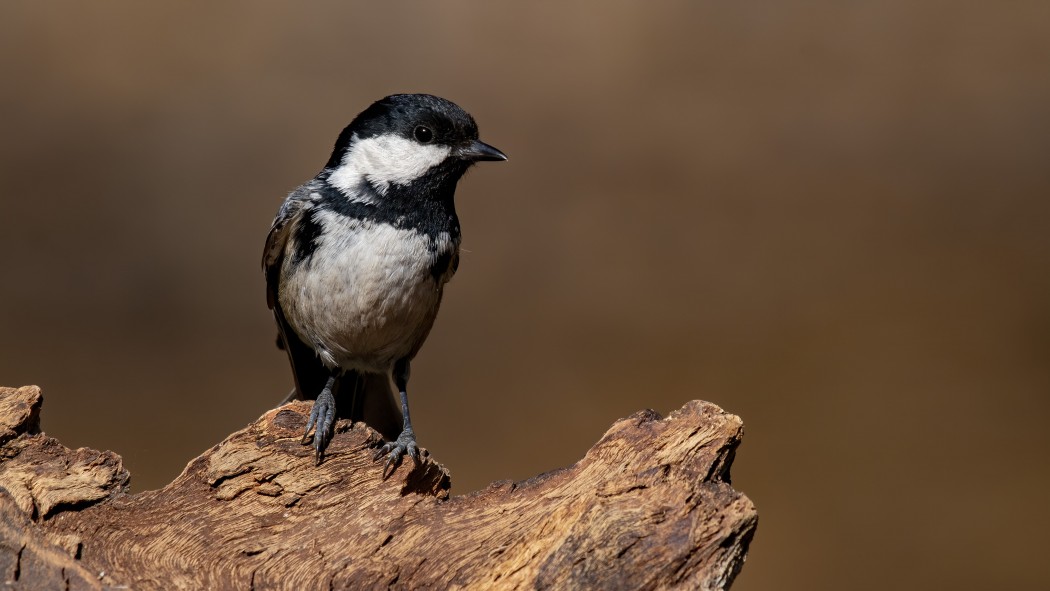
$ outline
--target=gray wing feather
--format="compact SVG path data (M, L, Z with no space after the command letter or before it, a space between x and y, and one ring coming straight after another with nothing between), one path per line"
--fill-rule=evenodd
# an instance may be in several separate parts
M313 348L300 340L288 322L281 308L279 297L281 271L289 242L309 202L309 185L303 185L291 193L282 205L267 236L263 253L262 264L266 280L267 305L273 312L279 332L279 338L289 358L295 383L295 397L302 399L315 397L322 387L329 373L319 361Z
M285 317L279 301L281 270L289 242L302 216L307 212L313 190L309 183L294 190L282 205L267 236L262 259L262 265L266 278L267 305L273 311L279 332L279 338L288 356L296 388L285 401L316 398L330 373L319 360L314 349L300 339ZM346 411L353 413L352 420L363 420L389 439L396 438L401 429L402 415L398 404L394 399L389 376L376 374L365 374L359 382L354 372L349 372L336 381L333 391L339 401L339 391L345 388L360 398L356 401L351 401Z

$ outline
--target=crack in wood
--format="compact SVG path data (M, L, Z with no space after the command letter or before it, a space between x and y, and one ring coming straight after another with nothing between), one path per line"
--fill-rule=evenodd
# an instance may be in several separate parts
M740 570L758 521L753 504L729 485L728 475L742 432L740 419L709 403L694 401L665 418L646 410L616 422L578 463L519 482L501 481L471 494L449 498L449 473L426 452L419 462L406 461L384 479L370 456L376 433L365 425L339 421L327 460L318 467L297 440L311 407L309 402L294 402L268 413L189 463L176 480L160 490L129 495L120 458L113 453L66 449L53 439L23 432L0 446L0 488L26 490L20 498L0 492L0 526L4 532L23 531L27 544L9 546L9 565L25 580L25 560L32 553L34 574L46 588L106 588L169 589L367 588L393 586L409 588L649 588L724 589ZM106 475L74 495L57 494L69 483L101 471ZM22 396L21 403L39 406L39 389L0 389L0 396ZM54 513L32 522L40 497ZM25 421L23 413L0 417L0 426ZM51 474L25 488L28 475Z

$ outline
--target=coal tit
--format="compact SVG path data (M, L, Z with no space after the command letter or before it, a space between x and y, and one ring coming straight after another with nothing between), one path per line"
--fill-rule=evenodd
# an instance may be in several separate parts
M461 234L453 198L458 181L474 162L507 160L501 151L478 140L477 124L467 112L448 100L426 94L403 94L384 97L359 114L339 135L328 163L313 179L293 190L282 204L267 237L263 257L268 306L273 312L279 330L278 343L290 359L295 387L288 400L316 398L303 438L304 445L312 440L318 463L332 438L338 396L341 402L340 416L364 420L390 440L379 448L374 457L387 456L386 468L397 465L405 454L419 458L409 413L407 390L411 363L433 326L445 286L458 268ZM400 396L400 409L392 397L391 379Z

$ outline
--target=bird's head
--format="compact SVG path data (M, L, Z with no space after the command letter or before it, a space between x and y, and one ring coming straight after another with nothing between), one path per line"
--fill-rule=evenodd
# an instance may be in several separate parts
M326 168L329 183L350 194L361 191L363 182L382 196L393 186L404 187L419 184L434 188L445 186L452 190L459 179L475 161L501 161L507 158L501 151L479 140L477 125L470 115L454 103L436 96L421 94L400 94L386 97L374 103L356 117L340 134Z

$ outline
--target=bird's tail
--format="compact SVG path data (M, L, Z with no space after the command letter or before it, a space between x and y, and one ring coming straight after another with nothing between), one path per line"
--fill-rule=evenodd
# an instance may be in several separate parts
M333 394L336 400L338 417L350 419L355 422L362 421L378 431L386 440L393 440L397 438L403 426L403 417L398 403L395 399L390 377L381 374L363 373L350 371L340 377L333 386ZM283 405L294 400L309 399L294 388L277 406Z
M399 403L395 401L391 379L384 374L348 373L344 378L344 400L351 397L356 389L356 395L350 417L355 421L360 420L377 430L387 440L395 440L400 433L403 425L403 419Z

